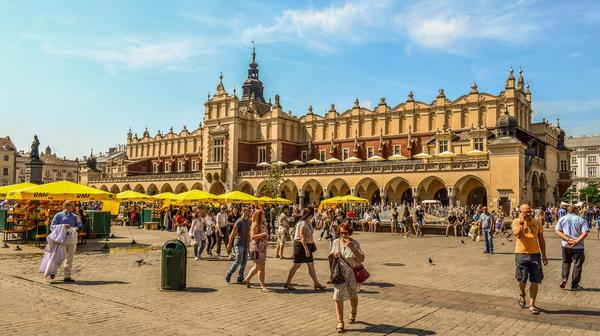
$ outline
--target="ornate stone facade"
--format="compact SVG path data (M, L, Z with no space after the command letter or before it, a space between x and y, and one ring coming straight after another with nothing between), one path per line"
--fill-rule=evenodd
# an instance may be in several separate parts
M267 171L256 167L260 162L326 160L334 158L343 161L352 156L362 160L357 163L320 164L312 166L287 166L283 171L285 181L280 195L298 203L316 203L323 198L352 193L369 199L376 203L439 199L442 203L463 204L475 203L507 208L526 201L536 205L555 204L571 182L568 171L560 171L559 161L568 159L569 151L564 145L564 131L548 122L532 123L532 95L520 71L516 80L511 68L502 91L497 94L480 92L476 83L472 84L469 93L450 100L441 89L436 99L429 103L417 100L411 91L403 102L390 106L384 97L373 110L361 105L358 97L351 108L338 112L333 104L324 116L315 114L310 106L304 115L297 117L283 110L278 94L273 101L265 101L254 50L241 98L234 88L231 94L226 91L221 76L215 92L206 100L203 124L189 132L185 126L180 132L159 133L152 137L146 129L141 137L128 132L127 151L128 157L127 176L94 179L89 184L108 190L134 189L152 194L165 191L180 191L196 188L216 193L231 190L239 190L258 195L266 193L264 181ZM406 156L408 160L375 162L367 160L374 156L386 158L395 154ZM420 153L430 154L431 158L419 159L411 158Z

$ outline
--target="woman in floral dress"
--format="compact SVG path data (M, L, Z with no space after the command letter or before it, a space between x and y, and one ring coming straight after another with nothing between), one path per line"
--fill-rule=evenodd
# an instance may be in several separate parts
M264 210L261 209L254 212L252 218L252 222L250 230L250 242L249 251L251 256L253 257L254 265L243 282L246 286L250 287L250 280L258 273L260 285L263 292L270 292L266 287L265 280L265 266L267 254L268 240L269 239L268 228L265 218Z
M339 226L339 232L340 238L334 240L330 253L335 257L340 259L340 266L346 282L339 284L334 284L334 291L333 298L335 302L336 314L338 322L336 328L338 333L344 332L343 311L344 302L350 299L351 309L351 314L349 319L349 323L354 323L356 319L359 286L354 273L353 268L362 264L364 260L364 255L357 240L349 238L353 231L351 224L344 223Z

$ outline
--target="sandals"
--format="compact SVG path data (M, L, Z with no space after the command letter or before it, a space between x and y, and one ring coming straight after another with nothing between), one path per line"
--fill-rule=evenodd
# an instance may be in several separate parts
M261 291L265 293L269 293L270 291L269 289L265 287L261 287Z
M345 331L344 326L344 322L338 322L336 328L337 333L344 333Z
M530 306L529 308L529 312L534 315L536 315L540 314L540 310L536 307L534 306Z
M248 288L252 287L251 286L250 282L246 280L245 280L241 282L243 283L241 284L243 284Z
M525 295L519 295L519 297L518 304L520 308L525 308L526 306Z
M356 319L356 312L351 312L350 318L349 319L349 323L351 324L355 323Z
M314 287L315 290L319 290L326 289L326 287L320 284L315 284Z
M292 291L297 289L290 284L284 284L283 288L291 291Z

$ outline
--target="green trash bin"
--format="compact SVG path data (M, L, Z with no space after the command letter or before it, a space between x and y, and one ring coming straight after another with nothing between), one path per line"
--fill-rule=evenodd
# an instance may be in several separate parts
M182 290L186 288L187 258L187 250L185 244L179 240L170 240L163 245L161 263L161 289L166 290Z
M142 220L142 224L146 223L147 222L151 222L152 220L152 215L153 209L151 208L145 208L143 209L142 210L142 214L141 216Z
M88 237L91 238L95 237L98 238L105 238L110 236L111 228L111 216L110 212L104 211L88 210L84 212L88 218L88 224L93 237Z

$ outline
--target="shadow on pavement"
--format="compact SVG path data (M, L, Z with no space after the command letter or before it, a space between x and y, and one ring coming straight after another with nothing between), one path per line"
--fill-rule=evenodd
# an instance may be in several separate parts
M586 310L573 310L569 309L551 310L546 309L538 308L542 313L550 315L556 314L563 315L575 315L596 316L600 316L600 311Z
M77 280L76 282L72 283L67 283L59 282L57 283L64 284L70 284L84 286L108 285L115 284L129 284L129 282L114 280Z
M346 331L353 331L373 333L390 334L420 335L433 335L437 334L432 330L428 330L415 328L401 327L392 325L382 324L372 324L358 321L354 324L363 324L367 326L363 329L346 328Z
M386 288L395 287L395 284L391 283L381 282L368 282L361 285L366 286L373 286L381 288Z
M190 287L189 287L186 287L185 291L187 292L198 293L209 293L217 291L217 289L211 288Z

